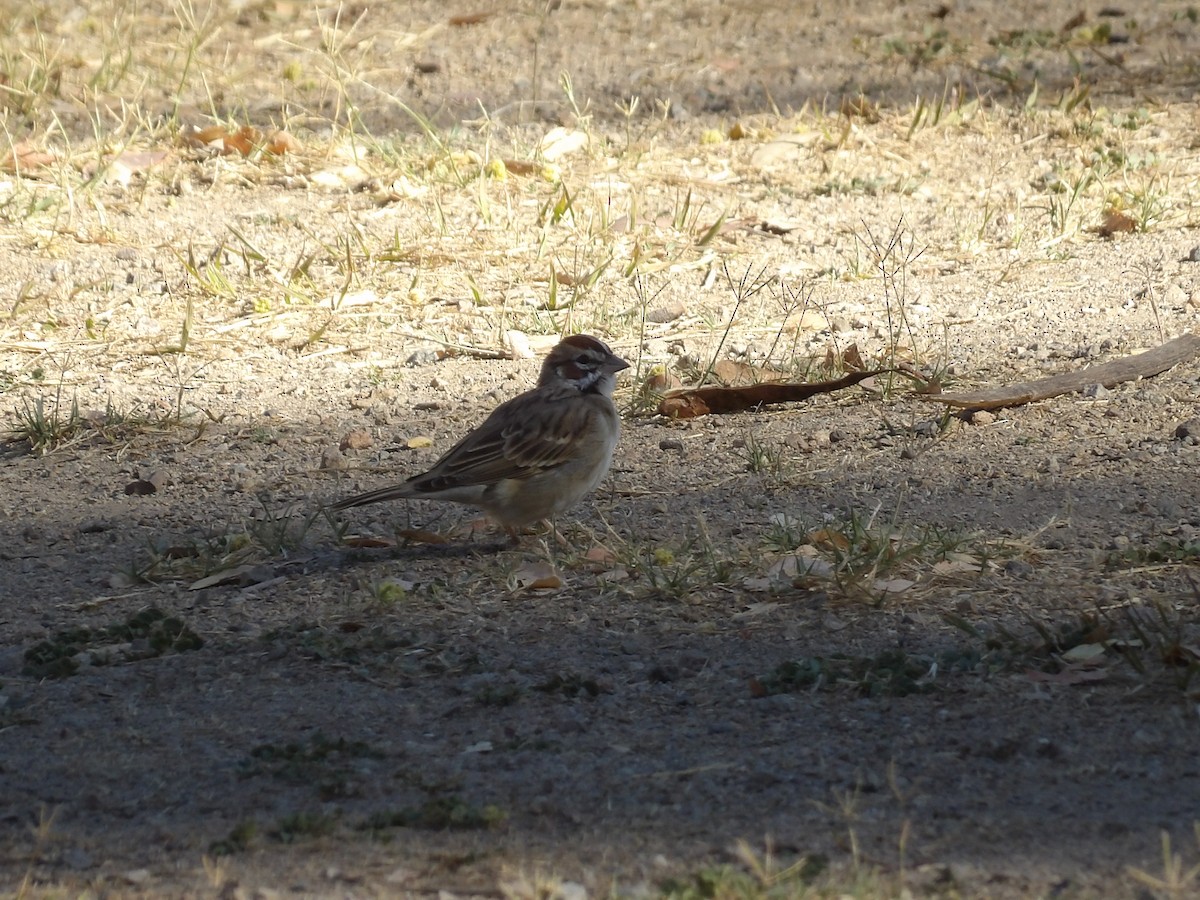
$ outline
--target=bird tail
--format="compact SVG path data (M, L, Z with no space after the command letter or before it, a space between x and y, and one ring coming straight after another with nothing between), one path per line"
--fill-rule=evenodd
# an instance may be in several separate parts
M329 509L335 511L391 500L409 498L413 496L411 486L406 484L393 485L345 498L329 505Z

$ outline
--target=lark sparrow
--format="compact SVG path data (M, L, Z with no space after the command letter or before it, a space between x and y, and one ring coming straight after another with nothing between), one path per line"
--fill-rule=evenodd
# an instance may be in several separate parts
M551 518L569 508L598 485L608 471L620 429L619 416L612 400L616 374L630 365L596 337L572 334L554 347L544 361L536 387L499 405L480 426L468 433L427 471L404 482L338 501L330 508L337 510L393 499L433 499L476 505L498 521L514 540L517 528Z

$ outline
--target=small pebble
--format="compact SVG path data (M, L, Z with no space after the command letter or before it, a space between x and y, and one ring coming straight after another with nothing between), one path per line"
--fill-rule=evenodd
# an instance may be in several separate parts
M425 348L413 352L406 360L405 365L410 367L427 365L438 362L439 355L437 351L429 348Z
M1174 431L1174 436L1176 439L1183 440L1191 439L1189 443L1195 443L1200 442L1200 419L1192 419L1179 424Z
M322 454L320 468L324 470L337 470L345 467L346 461L339 449L331 447L325 449Z
M683 451L683 442L680 440L672 438L660 440L659 445L660 450L667 451Z

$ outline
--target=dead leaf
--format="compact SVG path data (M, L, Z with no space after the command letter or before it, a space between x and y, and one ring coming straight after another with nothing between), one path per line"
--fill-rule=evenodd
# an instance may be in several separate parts
M274 575L270 567L253 564L246 564L223 570L198 580L188 586L188 590L195 591L211 587L231 584L248 585L256 584L266 580Z
M1093 229L1096 234L1106 238L1118 233L1131 233L1137 230L1138 224L1134 218L1124 211L1108 207L1102 214L1101 223Z
M678 377L656 365L656 371L652 371L643 383L642 392L643 396L661 396L670 391L679 389L682 385Z
M823 528L807 533L806 540L814 547L827 550L847 551L851 547L851 542L844 532L832 529Z
M478 12L451 16L447 21L451 27L462 27L480 24L492 17L495 13L491 11L482 11Z
M823 393L830 393L853 385L887 370L852 372L840 378L824 382L798 383L769 382L740 387L718 387L714 386L681 390L665 395L659 405L659 414L669 418L689 418L712 413L729 413L755 409L763 405L804 400Z
M232 132L220 125L212 125L181 134L181 139L190 146L205 147L215 150L222 155L229 155L237 153L247 157L257 147L263 146L263 134L252 126L246 125Z
M811 545L806 545L797 549L795 553L781 558L769 567L767 573L768 577L777 583L781 581L794 583L798 579L827 577L832 574L832 566L819 556L817 549Z
M536 355L531 346L529 338L524 332L517 330L507 330L504 334L504 343L509 350L513 359L525 359L532 358Z
M269 134L263 148L268 153L278 156L299 151L302 146L298 139L288 132L281 130L275 130Z
M1087 21L1087 14L1085 10L1080 10L1066 21L1060 28L1060 33L1066 34L1072 31L1082 25Z
M584 559L591 563L605 566L609 566L617 562L617 556L613 551L602 545L597 544L588 549L584 555Z
M945 577L961 574L977 574L982 569L978 561L954 559L943 559L933 565L932 570L934 575Z
M686 306L680 301L674 301L668 305L651 310L646 315L646 321L656 324L666 324L679 318L686 313Z
M1095 665L1105 657L1107 650L1105 644L1093 643L1086 643L1077 645L1062 653L1060 658L1066 662L1078 665Z
M1063 685L1072 685L1090 683L1101 681L1107 677L1108 668L1067 668L1057 673L1047 673L1034 670L1027 670L1024 674L1028 680L1037 683Z
M411 437L405 442L405 446L410 450L430 448L433 444L433 441L430 437L421 435Z
M535 163L527 161L512 159L504 159L503 162L507 171L512 174L522 176L529 176L540 170L540 166Z
M515 572L509 581L511 590L554 590L561 589L565 583L552 566L547 563L538 561L527 563Z
M540 143L540 149L543 159L550 162L556 161L567 155L574 153L586 147L590 141L586 132L557 127L546 134Z
M29 173L46 167L54 163L58 159L54 154L37 148L28 142L22 141L14 144L11 148L0 160L0 170L11 172Z

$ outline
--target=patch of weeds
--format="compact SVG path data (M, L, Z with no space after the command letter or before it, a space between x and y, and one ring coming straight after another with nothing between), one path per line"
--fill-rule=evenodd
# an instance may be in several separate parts
M969 546L971 537L932 525L916 528L885 522L876 522L875 513L865 516L852 510L845 519L827 522L818 529L805 532L801 548L802 570L810 576L821 573L846 596L861 596L882 603L897 586L884 581L906 575L915 581L927 574L936 574L938 564L948 566L948 571L966 574L981 572L989 565L991 551L982 545ZM772 534L775 541L797 529L793 524L785 530L776 529ZM812 565L815 558L825 561L819 566Z
M1044 210L1049 230L1053 237L1062 237L1074 231L1077 227L1076 205L1087 189L1096 180L1094 173L1085 168L1075 176L1063 177L1056 173L1052 173L1042 179L1042 186L1047 190L1047 200L1044 206L1031 206Z
M948 56L959 56L966 52L968 45L962 39L952 36L948 30L941 26L926 26L919 37L893 37L884 40L883 51L885 57L900 57L915 69Z
M560 694L569 698L585 695L590 698L594 698L605 690L595 679L572 673L562 674L556 673L548 679L540 684L534 685L533 689L546 694Z
M1061 40L1057 32L1047 29L1014 29L1001 32L988 38L988 43L995 48L1003 50L1014 50L1020 53L1027 53L1032 50L1058 46Z
M988 672L1004 671L1032 671L1063 678L1065 683L1088 681L1088 674L1108 659L1121 659L1142 676L1151 676L1151 662L1161 664L1170 673L1177 689L1189 697L1195 694L1194 684L1200 683L1200 656L1195 649L1196 639L1181 616L1166 603L1157 602L1148 607L1142 606L1125 609L1123 620L1103 612L1086 613L1059 623L1029 622L1032 633L1019 633L997 624L988 628L978 627L951 613L944 614L945 621L975 638L982 644L981 669Z
M24 398L9 427L14 440L27 442L32 453L44 455L67 444L81 432L86 422L81 414L76 399L72 399L68 409L64 407L60 389L52 401L40 396L33 399Z
M358 621L349 620L331 626L304 624L270 632L262 636L267 642L291 644L301 657L315 661L339 663L366 670L386 669L390 676L429 677L474 674L484 671L483 662L473 649L459 650L433 642L423 641L418 634L394 630L382 625L367 626Z
M726 865L704 868L686 876L668 879L659 884L660 897L664 900L765 900L769 898L800 898L822 896L861 896L858 892L822 890L820 882L827 880L828 860L824 855L803 856L787 865L779 863L770 851L760 855L754 851L742 840L736 847L742 866Z
M745 463L745 470L751 473L782 477L789 473L792 467L790 456L782 445L758 439L752 433L748 433L744 439L735 443L734 447L740 451Z
M827 657L805 657L784 662L769 673L751 680L752 694L757 697L804 691L831 690L847 687L862 697L901 697L932 692L936 689L935 679L941 672L974 671L980 664L980 655L971 651L953 650L934 656L908 653L901 648L892 648L873 656L856 656L837 654Z
M393 606L404 600L413 586L412 583L391 576L382 580L373 582L369 586L370 595L376 604L387 607Z
M1169 195L1169 187L1159 185L1157 177L1151 176L1143 187L1130 189L1120 192L1110 201L1108 210L1123 213L1131 218L1136 230L1144 233L1161 224L1170 212L1173 205Z
M619 560L632 574L646 578L652 594L662 599L680 600L704 589L729 582L735 572L736 564L712 540L704 520L700 518L680 544L628 547L618 554Z
M152 548L147 557L134 564L128 574L137 582L157 577L196 579L278 558L302 547L314 524L326 515L324 510L317 510L301 518L273 509L264 501L257 516L229 529L174 545Z
M376 663L392 663L396 657L417 647L419 638L411 633L393 631L380 626L365 627L357 621L347 621L331 626L312 624L301 624L265 633L262 640L273 644L286 643L301 657L312 660L338 662L359 666Z
M1190 564L1200 562L1200 541L1187 539L1182 537L1166 537L1154 542L1135 546L1131 545L1109 552L1105 558L1105 566L1111 570L1150 565Z
M482 706L503 707L514 705L520 698L521 691L517 685L510 683L486 685L475 694L475 701Z
M289 844L329 834L333 832L337 824L337 817L327 814L304 812L299 812L281 818L269 832L271 838L281 843Z
M264 744L257 746L239 764L239 774L244 778L266 775L290 784L314 784L323 800L350 794L347 786L354 772L350 762L355 759L381 759L383 754L365 742L348 740L344 738L332 739L317 731L307 742L290 742L282 745Z
M88 663L98 665L152 658L172 652L183 652L200 649L204 641L178 617L167 615L155 607L148 607L133 615L124 622L96 629L83 626L61 631L25 651L23 674L36 678L61 678L74 674L80 666L80 657L86 653Z
M1134 640L1118 642L1115 646L1126 660L1141 674L1149 674L1145 659L1145 653L1162 663L1171 672L1176 688L1193 699L1198 691L1192 685L1200 685L1200 653L1197 649L1197 638L1195 634L1189 634L1186 623L1176 610L1160 599L1155 599L1149 607L1137 607L1126 610L1126 619ZM1196 589L1194 600L1200 600L1200 589Z
M212 842L209 846L209 853L214 856L230 856L246 851L250 846L257 835L258 829L257 823L253 820L245 820L235 825L226 837Z
M1161 832L1161 842L1163 862L1163 873L1161 877L1134 867L1129 867L1128 871L1132 877L1146 886L1157 895L1182 898L1196 895L1197 887L1200 887L1200 864L1185 868L1182 855L1172 852L1170 833L1165 828ZM1200 821L1193 823L1193 832L1197 847L1200 850Z
M872 269L880 278L888 332L886 349L881 362L890 369L904 366L910 362L922 364L918 352L918 339L909 316L908 276L925 251L925 246L917 246L902 216L887 234L876 235L864 221L861 234L856 230L853 234L856 248L860 245L865 249ZM882 383L882 392L885 397L892 396L896 374L890 371Z
M828 657L804 657L782 663L768 673L751 680L751 692L755 696L806 691L830 691L845 687L864 697L899 697L936 691L937 679L947 674L968 673L985 677L999 672L1034 671L1049 675L1066 673L1067 677L1085 671L1098 656L1124 657L1136 665L1141 656L1130 657L1131 648L1155 648L1163 662L1176 667L1184 690L1200 670L1200 659L1190 652L1179 621L1160 610L1157 624L1144 616L1132 639L1117 636L1114 624L1095 613L1053 624L1031 622L1032 633L1017 633L998 624L985 631L954 614L945 614L944 619L974 639L978 645L951 648L936 654L913 654L895 647L872 656L832 655Z
M374 813L358 826L359 830L377 832L392 828L414 828L428 830L468 830L492 828L503 824L507 819L507 812L492 804L477 806L455 795L432 796L418 806L393 811Z

